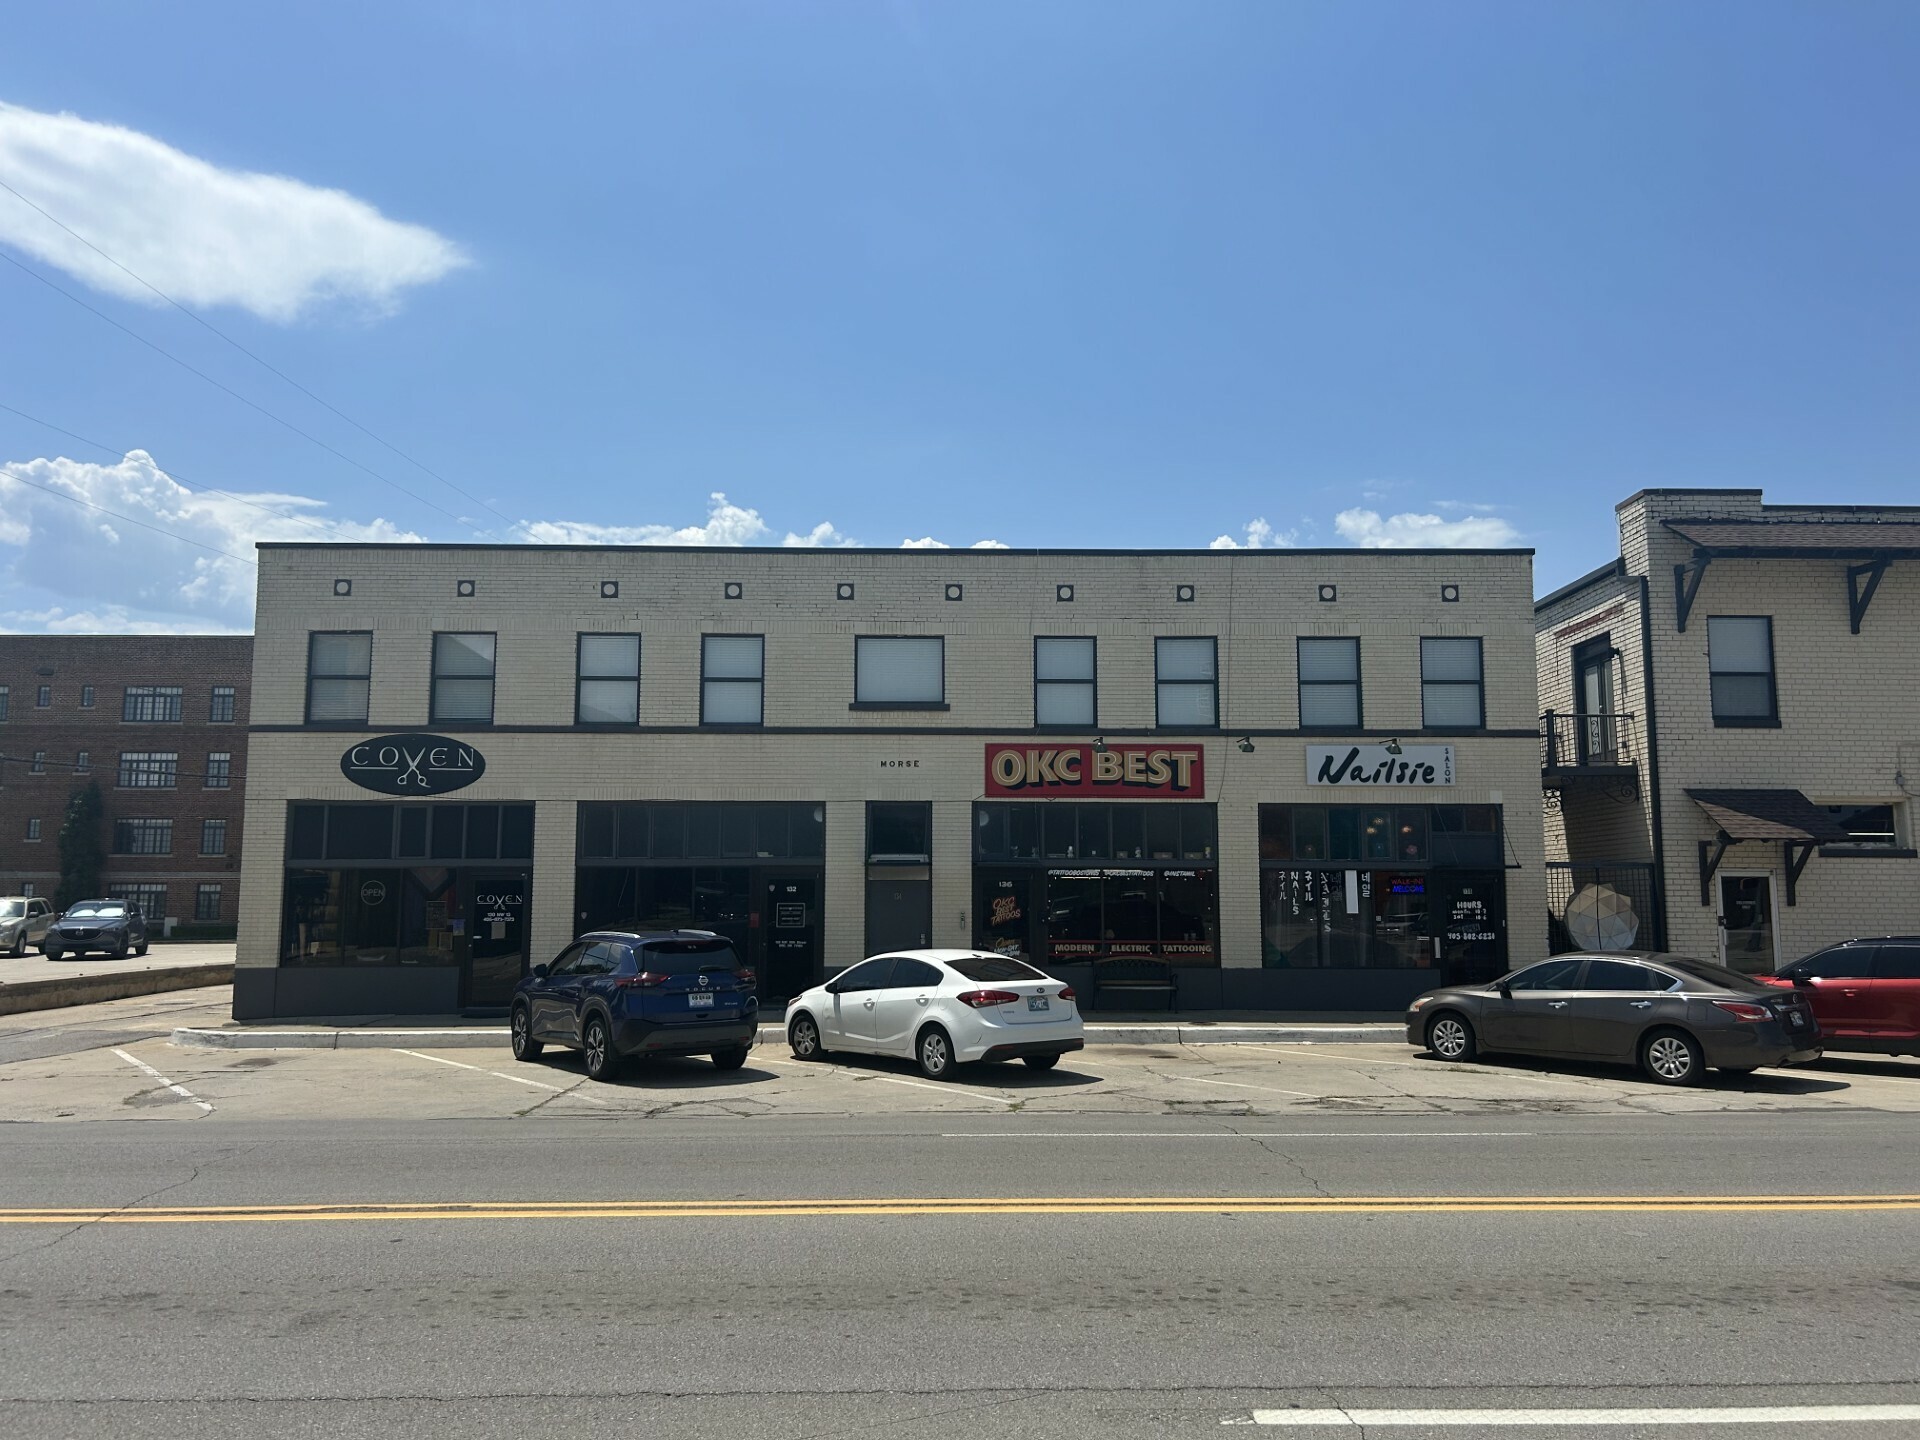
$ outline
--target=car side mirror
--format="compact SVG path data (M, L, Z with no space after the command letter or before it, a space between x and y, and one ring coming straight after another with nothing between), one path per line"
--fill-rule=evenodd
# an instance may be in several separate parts
M1504 981L1498 981L1495 985L1496 990L1503 999L1512 999L1512 989L1511 985Z
M550 967L544 963L533 965L531 972L533 977L543 979L547 977L550 973Z
M1803 974L1795 974L1790 977L1792 984L1797 988L1813 988L1813 978Z

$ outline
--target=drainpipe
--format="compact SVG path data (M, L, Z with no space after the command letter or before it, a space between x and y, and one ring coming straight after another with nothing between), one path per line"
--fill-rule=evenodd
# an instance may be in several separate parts
M1643 661L1644 736L1647 759L1648 790L1651 808L1651 840L1654 853L1653 885L1655 906L1659 921L1658 944L1663 950L1669 944L1669 928L1657 731L1652 627L1648 576L1639 575L1641 634Z

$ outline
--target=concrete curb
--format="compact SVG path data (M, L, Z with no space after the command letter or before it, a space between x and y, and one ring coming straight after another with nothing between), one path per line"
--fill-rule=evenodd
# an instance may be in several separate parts
M95 1003L164 992L232 984L233 967L229 965L169 967L86 976L57 977L0 984L0 1015L21 1013Z
M506 1027L475 1027L447 1028L374 1028L368 1029L308 1028L268 1030L179 1028L172 1033L172 1043L181 1047L240 1050L390 1048L423 1049L504 1049L509 1041ZM1353 1043L1405 1043L1405 1030L1400 1025L1300 1025L1274 1026L1200 1025L1087 1025L1087 1045L1155 1045ZM784 1043L783 1026L762 1025L758 1038L763 1045Z

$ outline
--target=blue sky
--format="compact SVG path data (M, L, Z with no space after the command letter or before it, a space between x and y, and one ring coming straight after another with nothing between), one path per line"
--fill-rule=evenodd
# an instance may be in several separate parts
M1612 557L1612 504L1643 485L1762 485L1774 501L1918 501L1920 9L1908 3L914 4L68 4L10 13L0 67L0 178L411 459L321 408L0 190L1 403L106 445L96 449L0 409L0 627L245 627L246 567L220 557L265 536L710 538L857 544L1204 545L1265 521L1267 543L1489 542L1535 545L1542 592ZM333 454L193 375L42 283L48 280L341 453ZM47 495L48 487L201 540L201 551Z

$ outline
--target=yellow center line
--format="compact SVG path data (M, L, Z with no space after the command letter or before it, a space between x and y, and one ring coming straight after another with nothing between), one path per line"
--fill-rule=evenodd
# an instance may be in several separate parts
M1920 1211L1920 1195L1860 1194L1850 1195L1684 1196L1190 1197L879 1198L875 1199L518 1201L354 1203L90 1209L77 1207L0 1209L0 1225L246 1223L350 1221L525 1219L642 1219L778 1217L993 1215L1617 1213L1745 1213L1831 1211Z

